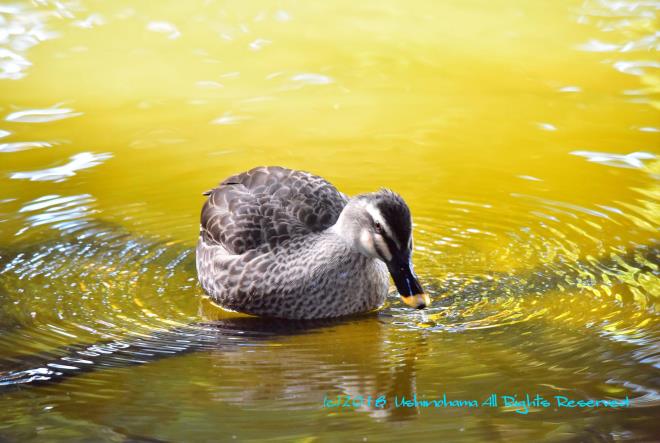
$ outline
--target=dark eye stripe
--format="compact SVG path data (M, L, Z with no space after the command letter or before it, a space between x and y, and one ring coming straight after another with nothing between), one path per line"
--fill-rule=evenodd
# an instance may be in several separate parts
M393 255L398 251L399 251L399 249L395 242L385 234L382 235L382 236L388 248Z
M386 258L386 254L380 248L378 244L378 242L374 242L374 247L379 256L383 258L384 259Z
M375 205L383 218L387 223L393 235L402 247L406 247L408 241L411 236L411 221L410 212L404 201L397 196L389 196L388 199L379 202Z
M388 248L392 254L400 250L399 244L404 245L405 243L402 238L397 238L398 241L393 240L389 235L387 231L381 225L381 229L377 231L382 237L385 241ZM375 226L380 225L380 223L375 221L372 215L367 212L365 213L368 218L370 223ZM408 239L408 245L407 249L410 250L412 249L412 234ZM393 231L393 235L399 237L403 236L401 232ZM381 256L384 256L382 251L380 251L376 243L374 243L377 251Z

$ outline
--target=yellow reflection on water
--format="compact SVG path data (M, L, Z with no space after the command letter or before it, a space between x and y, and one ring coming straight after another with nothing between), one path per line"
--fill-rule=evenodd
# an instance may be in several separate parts
M535 440L572 436L579 441L590 428L606 439L629 435L648 440L653 415L639 412L634 425L627 414L544 413L544 423L511 421L512 412L477 415L462 411L384 410L364 408L352 415L317 409L325 391L354 395L365 390L412 395L446 391L455 396L474 397L493 389L546 389L573 395L635 397L637 408L659 404L652 373L657 364L658 251L660 147L657 3L620 1L447 1L222 2L208 0L151 2L71 0L0 4L0 379L30 356L86 351L100 341L127 352L93 364L107 368L42 388L43 397L0 397L17 429L43 426L46 438L62 437L61 428L87 435L174 440L218 436L211 424L219 416L233 416L226 435L260 439L252 408L274 429L282 422L294 424L300 439L317 437L319 422L331 438L347 437L345 429L372 429L377 436L421 439L436 432L452 440L476 441L494 437ZM348 195L388 186L405 196L415 219L415 267L435 304L425 313L412 312L392 298L379 315L311 328L288 325L266 339L258 319L220 312L208 303L196 285L192 249L196 240L202 193L230 174L266 163L304 169L325 177ZM157 362L129 369L114 366L152 356ZM415 420L415 425L390 428L382 423ZM157 350L186 355L163 359ZM132 411L120 419L112 411Z

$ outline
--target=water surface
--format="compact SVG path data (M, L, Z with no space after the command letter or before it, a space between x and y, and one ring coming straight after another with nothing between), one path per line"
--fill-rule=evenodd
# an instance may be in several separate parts
M660 408L658 299L660 292L658 249L660 148L657 1L504 1L228 2L204 1L143 3L86 1L16 2L0 5L0 420L1 441L228 441L232 440L363 441L586 441L653 440ZM210 304L195 281L194 251L203 192L225 177L257 165L278 165L313 171L350 195L389 186L404 196L414 213L415 269L434 300L432 308L420 313L403 306L393 293L381 313L333 322L280 322L227 314ZM522 415L513 408L323 408L323 398L339 395L442 397L485 400L490 394L563 396L579 399L630 399L630 407L619 410L534 408Z

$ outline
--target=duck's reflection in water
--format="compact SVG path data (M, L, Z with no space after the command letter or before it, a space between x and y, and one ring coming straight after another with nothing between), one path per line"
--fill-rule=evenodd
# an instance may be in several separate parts
M253 380L252 384L243 386L242 390L228 396L226 391L219 389L216 398L242 407L253 406L262 401L285 401L299 399L301 407L314 406L327 409L330 414L349 410L362 411L377 419L402 420L419 415L418 407L394 407L394 397L412 399L416 393L417 360L424 360L428 350L426 332L419 330L402 331L392 327L391 320L387 315L374 313L342 319L297 321L258 318L245 316L229 318L220 311L206 310L205 316L213 321L206 324L224 338L234 335L269 336L274 338L246 352L228 352L227 348L208 350L215 369L221 372L240 369L242 379ZM378 397L385 397L386 402L376 402ZM287 341L286 336L296 336Z

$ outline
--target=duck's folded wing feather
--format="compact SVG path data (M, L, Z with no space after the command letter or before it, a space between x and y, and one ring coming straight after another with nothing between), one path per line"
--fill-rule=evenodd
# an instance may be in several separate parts
M291 237L321 231L334 224L348 199L332 185L324 179L306 172L277 167L260 167L225 179L217 188L206 193L208 199L203 208L201 219L201 239L208 245L220 245L231 254L241 254L266 244L273 247Z

